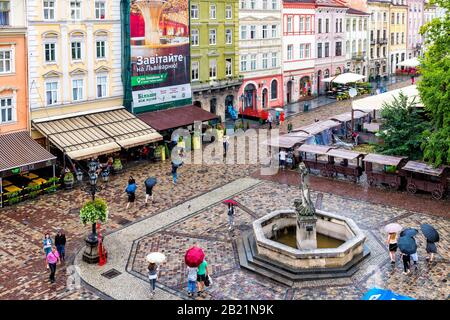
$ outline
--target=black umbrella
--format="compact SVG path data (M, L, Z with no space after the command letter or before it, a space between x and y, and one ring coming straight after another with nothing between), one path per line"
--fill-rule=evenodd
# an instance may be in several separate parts
M402 230L400 234L400 237L407 236L409 237L413 237L417 235L418 234L418 230L414 228L407 228L403 230Z
M428 224L422 224L420 227L424 235L427 239L428 242L432 242L432 243L440 241L439 240L439 235L435 228L432 226Z
M404 237L400 237L398 241L398 247L402 253L407 254L414 254L416 251L417 253L417 246L415 241L414 238L407 236L402 236Z
M150 188L156 185L157 183L157 179L155 177L151 177L147 179L146 179L144 183L145 183L145 186Z

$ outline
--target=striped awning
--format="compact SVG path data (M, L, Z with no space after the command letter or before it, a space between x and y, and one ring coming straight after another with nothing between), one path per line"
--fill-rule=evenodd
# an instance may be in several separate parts
M68 115L67 117L54 119L38 119L32 121L33 127L43 134L47 138L57 147L69 157L74 160L79 160L86 159L100 155L116 152L122 148L127 148L150 143L157 141L162 140L162 136L151 127L127 111L123 107L117 108L110 110L98 112L87 113L80 115Z

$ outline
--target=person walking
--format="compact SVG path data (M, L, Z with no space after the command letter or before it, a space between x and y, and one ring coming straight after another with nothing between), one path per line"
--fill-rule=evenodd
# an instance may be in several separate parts
M178 168L183 164L180 164L178 165L173 162L171 163L172 165L172 169L171 171L173 179L173 184L176 185L178 176L177 173Z
M189 297L193 297L196 291L197 276L198 268L194 267L190 267L188 266L186 270L186 273L188 277L188 289L187 287L188 295Z
M287 127L288 133L290 133L292 131L293 127L292 123L290 122L292 121L289 121Z
M199 296L204 292L205 288L205 284L206 278L208 275L208 265L205 259L198 267L197 276L198 292L198 296Z
M272 123L273 119L271 113L269 112L267 120L269 124L269 130L273 129L272 128Z
M150 293L152 298L154 297L156 286L156 281L158 276L159 268L157 264L155 263L149 263L148 268L148 276L150 284Z
M153 188L153 186L149 187L151 186L146 186L146 190L145 205L146 207L148 204L148 200L151 198L152 203L154 203Z
M434 242L430 242L427 240L426 248L426 252L431 256L425 258L429 262L433 262L434 256L437 252L437 248Z
M53 246L50 253L46 257L48 265L50 269L50 275L49 277L50 283L54 283L56 280L55 281L56 267L57 263L60 262L60 257L58 252L55 246Z
M410 262L411 256L408 254L402 253L402 258L404 269L403 275L404 273L405 275L410 273Z
M47 255L51 252L53 244L53 242L51 238L49 233L46 233L43 240L43 249L45 257L45 262L47 258ZM46 263L47 269L48 267L47 261Z
M226 134L223 138L223 142L224 156L226 157L229 144L229 136L227 135Z
M284 170L285 169L286 157L287 154L285 150L283 149L281 149L279 153L279 156L280 168Z
M228 210L227 214L228 216L229 230L231 231L234 226L234 219L235 209L233 204L232 203L228 203Z
M65 249L66 239L65 235L61 229L60 229L55 237L55 245L59 254L61 261L65 261Z
M130 209L129 208L132 203L134 206L135 197L135 193L137 188L136 183L133 177L131 176L130 175L128 182L127 188L125 190L126 194L127 192L128 197L126 209Z
M391 264L395 264L396 256L395 257L398 246L397 244L398 238L396 233L389 233L386 243L388 244L389 248L389 255L391 260Z

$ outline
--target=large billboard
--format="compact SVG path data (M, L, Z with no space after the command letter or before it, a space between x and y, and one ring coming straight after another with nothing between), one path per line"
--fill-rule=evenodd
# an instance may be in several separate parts
M133 112L139 113L192 103L190 81L189 5L189 0L130 0L130 29L131 60L132 68L131 81L133 100Z

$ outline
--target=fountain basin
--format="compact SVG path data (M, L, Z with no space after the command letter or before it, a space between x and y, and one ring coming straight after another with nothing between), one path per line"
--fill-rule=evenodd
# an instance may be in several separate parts
M365 236L352 219L320 210L316 210L317 222L316 226L318 234L327 236L344 242L336 248L322 248L303 250L297 249L274 240L274 228L278 230L295 227L297 219L295 210L277 210L253 222L253 231L256 244L257 254L270 260L294 270L325 268L338 268L346 266L356 258L363 255Z

